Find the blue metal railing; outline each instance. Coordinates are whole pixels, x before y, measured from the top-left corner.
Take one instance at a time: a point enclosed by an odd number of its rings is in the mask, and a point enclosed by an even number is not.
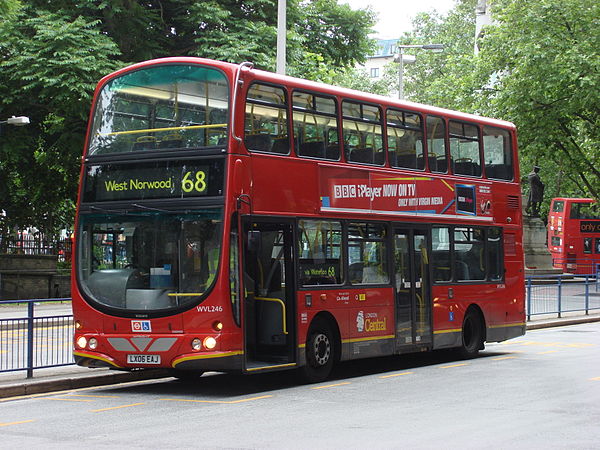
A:
[[[40,299],[1,301],[2,305],[26,304],[26,314],[24,318],[25,309],[12,309],[8,314],[20,315],[20,317],[0,317],[0,372],[27,371],[27,378],[32,378],[34,369],[56,367],[74,364],[72,349],[72,343],[74,331],[72,314],[48,315],[35,315],[35,307],[43,303],[70,302],[71,298],[55,298],[51,299]]]
[[[584,312],[587,316],[591,311],[600,310],[600,278],[597,273],[593,275],[539,275],[526,277],[526,292],[527,320],[536,315],[556,315],[559,319],[564,313],[573,312]]]
[[[0,373],[6,372],[27,371],[27,378],[32,378],[34,370],[75,364],[72,353],[72,344],[74,332],[73,314],[47,315],[35,316],[35,307],[44,303],[71,302],[71,298],[54,298],[52,299],[40,299],[5,301],[0,302],[0,305],[25,304],[27,308],[11,310],[26,317],[7,318],[0,316]],[[587,315],[591,311],[600,310],[600,275],[575,276],[555,275],[526,277],[526,312],[528,322],[535,315],[555,315],[560,318],[564,312],[583,312]],[[48,314],[47,308],[43,314]]]

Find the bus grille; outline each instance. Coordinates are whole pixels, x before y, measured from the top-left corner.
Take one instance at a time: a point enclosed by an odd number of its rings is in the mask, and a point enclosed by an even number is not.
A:
[[[509,208],[515,209],[519,209],[519,197],[517,196],[507,196],[507,204]]]

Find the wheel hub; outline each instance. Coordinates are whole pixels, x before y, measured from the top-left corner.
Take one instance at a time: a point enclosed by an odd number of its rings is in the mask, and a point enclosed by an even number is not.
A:
[[[329,340],[327,336],[323,334],[319,334],[315,337],[314,344],[314,349],[315,361],[317,365],[321,366],[327,364],[331,352],[331,348]]]

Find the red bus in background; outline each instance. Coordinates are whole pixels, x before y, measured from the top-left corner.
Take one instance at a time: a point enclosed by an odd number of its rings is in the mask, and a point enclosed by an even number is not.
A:
[[[525,301],[521,206],[515,126],[505,122],[368,94],[256,70],[248,63],[238,65],[197,58],[168,58],[136,64],[101,79],[94,96],[83,163],[78,204],[72,290],[75,325],[75,359],[79,365],[129,370],[152,367],[171,368],[175,376],[199,375],[204,371],[237,371],[246,373],[297,368],[312,382],[326,379],[336,361],[454,347],[465,357],[474,357],[486,342],[497,342],[525,334]]]
[[[594,199],[578,198],[553,198],[548,218],[548,249],[552,255],[554,268],[560,268],[564,273],[583,274],[596,274],[600,266],[600,212],[598,205]]]

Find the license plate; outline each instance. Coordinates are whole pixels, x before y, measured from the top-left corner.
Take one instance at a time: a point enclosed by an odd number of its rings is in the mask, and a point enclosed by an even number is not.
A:
[[[155,365],[161,363],[161,359],[160,355],[155,355],[133,354],[127,354],[127,364],[151,364]]]

